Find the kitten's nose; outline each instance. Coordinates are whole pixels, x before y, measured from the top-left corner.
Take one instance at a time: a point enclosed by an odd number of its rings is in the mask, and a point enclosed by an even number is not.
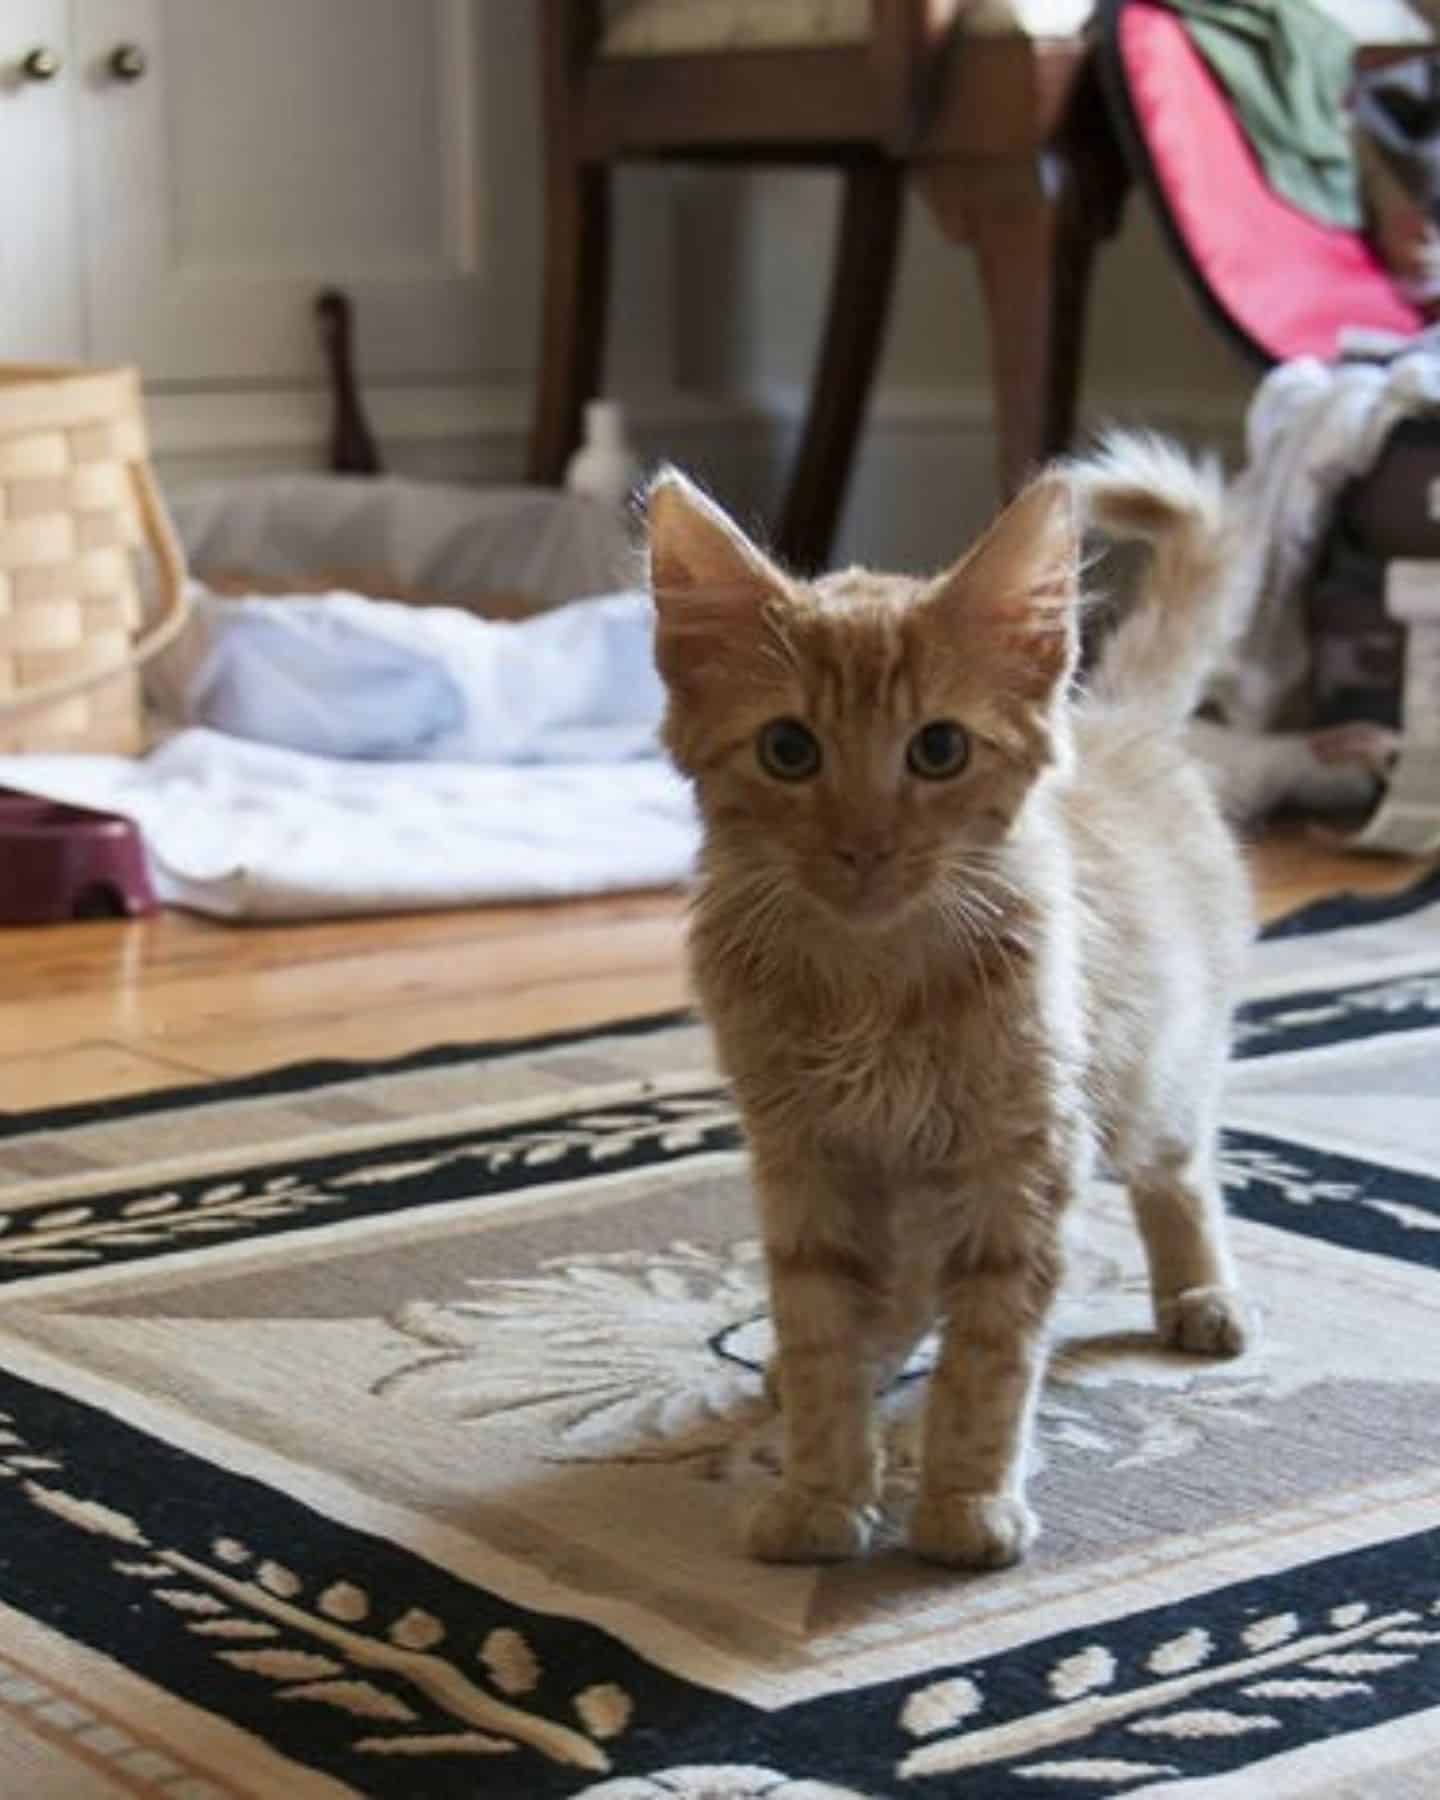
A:
[[[834,848],[834,855],[845,867],[861,877],[869,877],[892,860],[896,853],[894,844],[886,842],[862,842]]]

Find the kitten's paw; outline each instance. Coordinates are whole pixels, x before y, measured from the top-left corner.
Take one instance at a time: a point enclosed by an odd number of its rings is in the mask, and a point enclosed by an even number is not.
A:
[[[873,1507],[853,1504],[838,1497],[779,1486],[764,1497],[751,1514],[745,1527],[745,1546],[750,1555],[762,1561],[806,1563],[840,1561],[864,1554],[870,1543],[876,1517]]]
[[[953,1493],[921,1496],[911,1517],[908,1536],[911,1548],[921,1557],[949,1566],[985,1570],[999,1569],[1019,1561],[1036,1536],[1039,1524],[1025,1502],[1016,1496]]]
[[[1243,1295],[1236,1289],[1215,1286],[1190,1289],[1157,1304],[1157,1325],[1161,1338],[1167,1345],[1193,1354],[1227,1356],[1240,1356],[1255,1339],[1255,1322]]]

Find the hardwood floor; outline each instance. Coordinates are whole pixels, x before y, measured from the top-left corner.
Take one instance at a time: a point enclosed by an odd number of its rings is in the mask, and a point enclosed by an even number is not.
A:
[[[103,922],[0,931],[0,1110],[16,1110],[133,1093],[325,1057],[365,1059],[399,1055],[424,1046],[533,1033],[676,1007],[688,1000],[683,964],[684,905],[679,895],[665,894],[293,926],[225,926],[175,912],[132,923]],[[1269,919],[1330,891],[1389,891],[1415,878],[1419,865],[1329,851],[1297,831],[1270,835],[1252,851],[1261,913]]]

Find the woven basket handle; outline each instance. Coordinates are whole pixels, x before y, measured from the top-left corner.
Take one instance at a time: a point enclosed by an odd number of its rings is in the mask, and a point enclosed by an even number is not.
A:
[[[141,457],[130,465],[139,513],[156,564],[161,600],[159,615],[125,655],[108,664],[84,670],[50,683],[26,689],[22,695],[0,703],[0,719],[7,719],[52,705],[142,665],[176,639],[188,621],[190,610],[186,592],[184,557],[148,462]]]

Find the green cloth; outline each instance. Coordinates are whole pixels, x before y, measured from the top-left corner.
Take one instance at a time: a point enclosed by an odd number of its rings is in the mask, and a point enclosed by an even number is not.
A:
[[[1353,40],[1342,26],[1304,0],[1164,0],[1168,8],[1184,17],[1188,32],[1224,89],[1273,189],[1293,205],[1327,223],[1353,228],[1362,224],[1362,204],[1345,103],[1353,72]]]

